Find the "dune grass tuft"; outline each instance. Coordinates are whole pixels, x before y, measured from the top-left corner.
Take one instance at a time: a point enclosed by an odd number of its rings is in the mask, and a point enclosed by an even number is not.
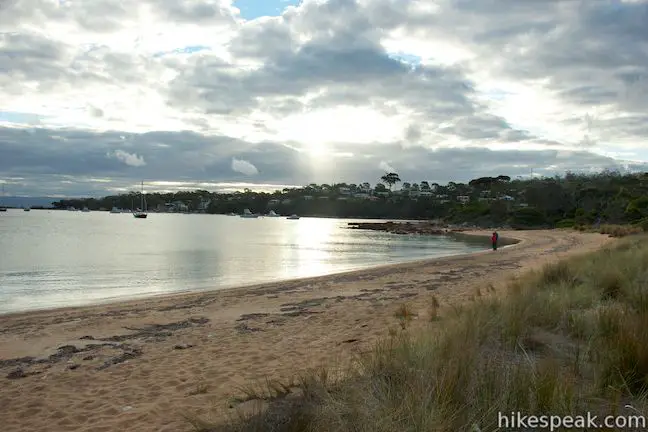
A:
[[[278,397],[263,411],[230,422],[204,431],[274,431],[278,432],[335,431],[498,431],[498,413],[518,412],[540,415],[576,415],[590,412],[603,416],[648,414],[648,236],[641,235],[621,240],[611,248],[551,265],[513,281],[504,296],[477,296],[474,301],[443,316],[443,325],[430,325],[429,329],[395,332],[376,346],[370,354],[358,357],[354,367],[345,372],[343,379],[333,380],[314,374],[298,383],[301,393],[296,398]],[[401,305],[394,315],[402,322],[415,316],[409,306]],[[431,309],[438,310],[438,300],[434,298]]]

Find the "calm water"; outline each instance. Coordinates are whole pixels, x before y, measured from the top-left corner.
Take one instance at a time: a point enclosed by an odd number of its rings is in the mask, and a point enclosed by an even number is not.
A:
[[[243,219],[238,217],[213,215],[152,214],[145,220],[134,219],[131,214],[112,214],[105,212],[32,211],[11,210],[0,214],[0,313],[67,306],[83,305],[176,292],[230,287],[262,282],[327,274],[347,270],[437,256],[455,255],[485,249],[482,245],[461,243],[447,238],[391,235],[379,232],[345,229],[349,220],[306,218],[291,220],[280,218]]]

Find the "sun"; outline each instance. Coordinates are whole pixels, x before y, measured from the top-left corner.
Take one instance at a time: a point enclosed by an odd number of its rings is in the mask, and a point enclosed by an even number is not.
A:
[[[403,126],[399,117],[389,117],[368,108],[352,107],[336,107],[296,114],[279,121],[276,128],[279,132],[279,139],[300,143],[311,154],[326,154],[331,144],[364,144],[380,142],[392,142],[401,135]]]

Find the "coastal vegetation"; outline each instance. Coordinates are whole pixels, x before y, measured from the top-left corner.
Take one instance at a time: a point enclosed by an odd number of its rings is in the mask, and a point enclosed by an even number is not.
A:
[[[430,294],[429,312],[414,309],[411,305],[398,305],[393,314],[397,324],[371,352],[357,356],[354,366],[340,373],[323,369],[287,383],[270,382],[265,392],[249,389],[243,400],[264,402],[265,408],[246,414],[235,415],[227,425],[212,425],[194,418],[191,423],[199,431],[273,431],[277,432],[324,431],[488,431],[525,428],[501,424],[499,412],[510,419],[512,412],[523,415],[574,416],[596,415],[599,426],[610,415],[619,422],[603,430],[645,430],[645,417],[648,413],[648,334],[645,330],[648,323],[648,236],[641,235],[619,240],[601,251],[551,264],[513,280],[505,287],[484,286],[477,291],[472,302],[460,306],[444,305]]]
[[[264,214],[272,210],[279,214],[326,217],[441,220],[447,223],[462,224],[483,227],[498,226],[516,228],[566,228],[606,224],[648,226],[648,173],[623,174],[612,170],[595,174],[580,174],[568,173],[563,176],[514,179],[504,175],[474,179],[466,183],[450,183],[443,185],[427,181],[414,182],[402,181],[398,173],[385,173],[377,184],[314,184],[272,192],[255,192],[249,189],[231,193],[217,193],[204,190],[146,194],[149,211],[164,212],[199,212],[216,214],[241,213],[246,207],[254,213]],[[109,210],[114,207],[129,208],[140,199],[136,191],[126,194],[97,198],[60,200],[52,204],[58,209],[87,207],[91,210]],[[396,184],[400,184],[400,189],[392,190]]]

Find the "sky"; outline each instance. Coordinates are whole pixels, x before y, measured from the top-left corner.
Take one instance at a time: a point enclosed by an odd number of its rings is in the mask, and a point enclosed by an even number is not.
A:
[[[605,169],[648,170],[648,0],[150,0],[0,0],[0,178],[8,195],[41,196],[98,196],[138,189],[142,180],[147,191],[194,189],[228,191],[245,188],[268,190],[312,183],[375,182],[387,171],[396,171],[405,182],[465,182],[480,176],[508,175],[512,177],[599,171]]]

